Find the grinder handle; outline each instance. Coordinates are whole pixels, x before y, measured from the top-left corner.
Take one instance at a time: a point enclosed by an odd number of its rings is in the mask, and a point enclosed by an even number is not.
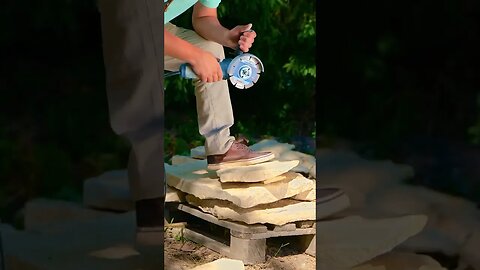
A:
[[[190,64],[186,63],[180,65],[179,72],[180,72],[180,76],[181,78],[192,79],[198,79],[198,77],[193,70]],[[229,64],[231,63],[232,59],[223,59],[223,60],[219,62],[222,72],[222,79],[224,80],[229,78],[228,72],[227,72]]]
[[[241,52],[240,45],[237,45],[234,53],[235,56],[241,55],[243,52],[242,50]],[[250,32],[254,32],[254,30],[252,29],[248,29],[250,30],[244,31],[240,34],[243,35],[243,33]]]

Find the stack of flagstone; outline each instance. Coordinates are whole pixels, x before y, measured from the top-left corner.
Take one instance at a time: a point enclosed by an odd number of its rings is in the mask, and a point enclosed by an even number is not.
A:
[[[316,208],[315,157],[293,150],[293,145],[270,140],[264,140],[250,147],[254,150],[271,151],[275,154],[276,158],[271,161],[254,165],[228,168],[212,171],[206,170],[207,164],[204,158],[204,151],[203,147],[192,149],[192,158],[179,156],[175,156],[172,160],[172,165],[166,164],[168,194],[180,194],[177,198],[183,198],[187,203],[215,216],[220,219],[225,219],[252,224],[258,223],[280,225],[300,221],[311,221],[316,219]],[[325,217],[343,210],[349,206],[349,198],[338,190],[332,188],[323,190],[322,210],[320,214]]]

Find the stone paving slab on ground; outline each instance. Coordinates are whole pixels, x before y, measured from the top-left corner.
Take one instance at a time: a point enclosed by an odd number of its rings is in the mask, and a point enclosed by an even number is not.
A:
[[[423,214],[429,217],[426,227],[418,234],[401,243],[398,248],[408,252],[417,252],[440,253],[453,258],[460,255],[460,261],[468,265],[475,266],[480,269],[480,264],[474,260],[479,256],[467,256],[463,249],[471,245],[474,233],[480,226],[480,210],[475,203],[462,198],[450,195],[420,186],[409,185],[402,181],[409,178],[408,167],[401,165],[395,170],[396,164],[364,160],[353,153],[327,150],[322,150],[317,160],[319,169],[318,183],[329,185],[338,186],[347,191],[352,200],[352,208],[342,212],[342,216],[359,215],[369,218],[385,218],[413,214]],[[480,242],[469,248],[471,250],[480,250]],[[359,172],[358,177],[354,177],[356,171]],[[385,177],[388,173],[393,177]],[[368,168],[373,169],[368,174]],[[338,185],[332,184],[337,181]]]
[[[354,156],[346,155],[338,155],[341,157],[333,158],[330,161],[326,156],[317,160],[317,171],[316,180],[324,187],[335,187],[343,189],[348,195],[352,202],[352,209],[360,209],[365,207],[366,201],[368,193],[375,189],[384,189],[393,186],[397,186],[414,175],[413,170],[410,166],[396,164],[390,161],[370,161],[360,159]]]
[[[419,233],[425,226],[427,222],[427,217],[420,215],[412,215],[385,219],[367,219],[356,216],[352,216],[341,219],[335,219],[319,222],[316,224],[317,232],[317,265],[318,269],[328,270],[333,269],[347,269],[372,259],[380,255],[388,252],[410,237]]]
[[[32,270],[68,269],[75,270],[85,269],[94,270],[121,270],[142,269],[142,267],[151,267],[148,269],[161,269],[156,267],[164,262],[158,257],[146,257],[138,254],[138,251],[134,244],[134,237],[135,225],[133,211],[128,213],[111,215],[90,220],[65,222],[51,225],[48,233],[21,231],[2,231],[3,243],[7,265],[7,269]]]
[[[361,265],[352,268],[352,270],[370,270],[374,269],[383,270],[448,270],[442,267],[441,264],[429,256],[412,253],[393,251],[379,256]]]
[[[60,200],[56,200],[41,198],[37,198],[29,201],[25,204],[24,213],[24,230],[47,230],[50,225],[68,221],[79,221],[93,219],[108,215],[113,215],[110,212],[94,210],[85,208],[82,204]]]

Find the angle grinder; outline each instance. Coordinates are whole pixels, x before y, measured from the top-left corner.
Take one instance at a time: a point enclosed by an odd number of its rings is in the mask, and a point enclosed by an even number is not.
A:
[[[233,59],[227,58],[219,62],[223,75],[223,79],[228,79],[237,89],[246,89],[252,87],[258,80],[261,72],[264,72],[264,65],[258,57],[249,53],[244,53],[238,49],[236,51],[236,55]],[[171,72],[165,74],[165,78],[176,75],[180,75],[181,78],[190,79],[199,79],[189,64],[185,63],[180,66],[179,71]]]

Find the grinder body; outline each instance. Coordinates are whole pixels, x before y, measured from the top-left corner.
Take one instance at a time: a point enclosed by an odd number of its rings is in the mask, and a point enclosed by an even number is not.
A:
[[[237,88],[242,89],[246,89],[251,87],[259,80],[260,73],[264,71],[264,67],[263,64],[259,58],[252,54],[246,53],[242,53],[231,59],[227,58],[219,62],[222,72],[222,79],[227,79]],[[180,66],[178,73],[182,78],[191,79],[197,79],[198,77],[194,72],[190,64],[185,63]]]
[[[190,79],[197,79],[198,77],[195,73],[192,68],[190,64],[185,63],[180,66],[179,70],[180,74],[179,74],[181,78]],[[224,59],[223,61],[219,62],[222,71],[223,77],[221,78],[225,80],[229,78],[228,74],[228,67],[232,60],[233,59]]]

